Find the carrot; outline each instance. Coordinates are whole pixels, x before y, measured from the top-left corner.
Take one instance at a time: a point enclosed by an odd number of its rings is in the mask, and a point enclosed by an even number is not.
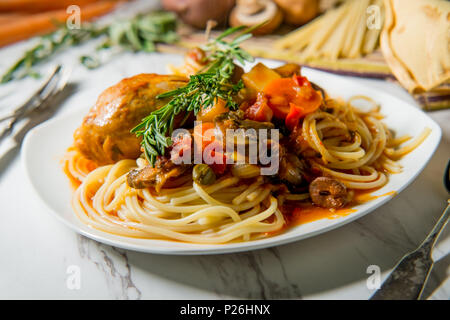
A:
[[[28,16],[19,19],[15,21],[0,25],[0,47],[18,41],[26,39],[30,37],[47,33],[53,31],[58,27],[53,23],[56,21],[64,23],[69,16],[65,10],[56,10]],[[119,2],[105,1],[99,1],[99,2],[86,5],[81,7],[81,20],[86,21],[102,15],[112,10]]]
[[[51,0],[2,0],[0,3],[0,12],[18,12],[16,11],[25,12],[37,12],[55,10],[62,9],[66,8],[71,5],[75,5],[82,6],[96,2],[100,0],[57,0],[59,1]]]
[[[1,25],[5,23],[8,23],[13,22],[21,18],[29,16],[28,14],[16,13],[0,13],[0,28],[2,27]]]
[[[277,118],[285,119],[286,126],[291,130],[296,126],[300,118],[304,117],[306,114],[311,113],[318,109],[323,101],[320,92],[314,90],[306,77],[294,75],[292,78],[283,78],[274,80],[265,87],[264,92],[267,96],[269,105]]]
[[[204,109],[201,110],[197,115],[197,120],[199,121],[208,122],[212,122],[217,115],[224,113],[229,111],[229,110],[226,106],[226,102],[222,99],[218,98],[211,107]]]

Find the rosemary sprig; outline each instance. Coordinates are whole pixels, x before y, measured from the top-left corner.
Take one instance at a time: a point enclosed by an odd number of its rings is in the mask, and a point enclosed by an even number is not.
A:
[[[111,46],[119,46],[125,49],[136,51],[154,52],[156,49],[155,43],[174,43],[178,38],[176,32],[176,16],[171,12],[156,12],[146,15],[141,15],[129,20],[119,21],[109,26],[108,38],[102,46],[103,48]]]
[[[39,43],[29,50],[25,52],[23,56],[6,71],[1,78],[0,83],[6,83],[15,79],[19,79],[28,76],[38,77],[39,75],[32,67],[51,56],[62,49],[80,44],[90,39],[98,37],[105,33],[106,29],[97,27],[91,24],[85,24],[79,29],[70,29],[65,25],[61,26],[61,28],[54,32],[41,37]]]
[[[253,57],[241,48],[240,44],[251,36],[252,29],[243,30],[246,27],[235,27],[225,31],[215,39],[209,41],[203,48],[207,54],[208,65],[196,75],[191,76],[187,85],[178,89],[161,94],[156,98],[173,98],[165,106],[153,112],[145,118],[131,132],[142,138],[142,144],[146,158],[154,166],[157,156],[164,155],[166,148],[172,144],[170,137],[173,131],[175,116],[182,112],[186,112],[182,125],[192,112],[196,115],[203,109],[211,107],[218,98],[223,99],[229,109],[234,110],[239,106],[232,99],[243,86],[242,80],[235,84],[231,81],[235,67],[234,63],[235,59],[242,64],[253,61]],[[236,37],[229,42],[225,41],[225,37],[237,33]]]
[[[112,47],[119,47],[126,50],[154,52],[156,48],[155,44],[159,42],[172,43],[177,40],[176,29],[176,19],[174,14],[169,12],[153,12],[149,14],[137,16],[127,20],[114,22],[109,25],[101,26],[97,24],[84,23],[79,29],[69,29],[65,24],[55,23],[60,27],[57,31],[41,37],[37,45],[25,52],[23,56],[7,70],[1,78],[0,83],[5,83],[15,79],[19,79],[28,76],[40,76],[37,72],[33,70],[34,66],[46,60],[58,52],[68,48],[85,42],[89,40],[102,36],[106,39],[96,50],[100,50]],[[89,68],[94,68],[98,66],[99,62],[97,58],[92,56],[81,56],[80,60],[82,64]]]

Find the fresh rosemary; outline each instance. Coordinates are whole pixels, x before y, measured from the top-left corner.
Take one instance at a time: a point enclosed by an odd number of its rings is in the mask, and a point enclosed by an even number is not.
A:
[[[161,94],[157,98],[173,98],[165,106],[153,112],[145,118],[131,132],[142,138],[142,144],[146,158],[154,166],[157,156],[164,155],[166,148],[172,144],[170,137],[173,131],[175,115],[185,112],[181,125],[186,121],[192,112],[196,115],[203,109],[211,107],[218,98],[223,99],[229,109],[234,110],[238,107],[233,98],[243,86],[241,79],[237,84],[232,84],[232,78],[235,67],[234,60],[238,61],[243,65],[247,62],[253,62],[253,57],[241,48],[240,44],[251,36],[253,28],[244,30],[246,27],[235,27],[227,30],[216,38],[211,40],[202,48],[207,54],[208,65],[197,74],[192,76],[186,86]],[[228,43],[224,38],[234,34],[238,34]]]
[[[64,48],[77,45],[86,41],[87,40],[98,37],[103,34],[104,34],[106,29],[96,27],[90,24],[85,24],[79,29],[69,29],[66,25],[62,25],[60,29],[50,34],[40,37],[39,43],[32,48],[25,52],[23,56],[6,71],[1,78],[1,83],[6,83],[12,80],[22,78],[29,76],[38,77],[39,75],[32,67],[51,56],[55,53]]]
[[[177,40],[176,29],[176,19],[174,14],[169,12],[153,12],[149,14],[137,16],[127,20],[113,22],[109,25],[103,26],[97,24],[83,23],[80,28],[70,29],[64,24],[58,24],[59,29],[54,32],[44,36],[40,37],[38,44],[24,53],[24,55],[5,72],[1,78],[0,83],[5,83],[15,79],[19,79],[28,76],[40,76],[37,72],[33,70],[34,66],[52,56],[62,50],[85,42],[89,40],[102,36],[106,39],[96,50],[100,50],[112,47],[119,47],[126,50],[152,52],[156,50],[155,44],[159,42],[172,43]],[[80,57],[80,62],[88,68],[96,68],[100,63],[94,55]]]

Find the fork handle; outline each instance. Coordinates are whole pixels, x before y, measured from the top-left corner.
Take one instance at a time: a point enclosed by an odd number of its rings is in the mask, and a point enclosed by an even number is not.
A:
[[[12,114],[7,114],[7,115],[0,117],[0,122],[4,121],[13,117],[15,116]]]
[[[5,156],[7,154],[13,149],[17,147],[17,143],[16,142],[13,138],[9,137],[8,137],[0,143],[0,164],[1,162],[1,161]],[[2,169],[0,165],[0,170]]]
[[[421,247],[430,247],[430,249],[434,246],[440,234],[444,228],[448,221],[450,216],[450,199],[448,199],[447,202],[447,206],[445,210],[427,237],[420,246]],[[431,249],[430,252],[431,254]]]
[[[370,300],[378,300],[407,299],[414,300],[420,298],[434,262],[431,258],[431,251],[442,230],[443,230],[450,216],[450,203],[446,208],[442,215],[427,237],[417,249],[403,257],[382,285],[374,294]]]

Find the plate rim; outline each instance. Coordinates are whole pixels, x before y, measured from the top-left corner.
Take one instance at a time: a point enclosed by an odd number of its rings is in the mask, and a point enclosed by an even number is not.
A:
[[[223,254],[257,250],[286,244],[313,237],[336,229],[352,222],[374,211],[392,199],[392,196],[383,197],[381,200],[370,207],[356,214],[351,214],[333,224],[314,230],[297,235],[290,235],[284,238],[282,234],[272,237],[253,241],[210,245],[204,248],[197,248],[203,244],[179,243],[183,246],[175,247],[155,246],[140,244],[127,243],[119,240],[122,238],[129,238],[111,234],[94,229],[95,231],[106,235],[104,236],[95,234],[82,229],[52,208],[52,207],[44,198],[31,175],[30,168],[27,164],[29,148],[33,138],[42,130],[54,123],[57,123],[64,119],[80,115],[87,110],[78,109],[72,112],[67,112],[44,122],[35,127],[26,134],[21,149],[21,161],[28,181],[31,186],[33,192],[46,209],[49,214],[77,233],[99,242],[116,247],[128,250],[147,253],[171,255],[198,255]],[[404,183],[396,190],[397,196],[414,181],[425,168],[435,153],[440,144],[442,137],[442,130],[438,123],[423,111],[411,103],[400,98],[390,93],[377,88],[372,88],[363,83],[358,83],[359,86],[372,90],[378,91],[392,99],[401,101],[410,108],[413,108],[434,125],[437,130],[437,138],[431,152],[426,157],[419,169],[412,175],[408,176],[406,183]],[[305,67],[305,69],[320,73],[324,73],[343,80],[351,84],[354,80],[321,70],[317,70]],[[167,240],[149,239],[138,239],[144,242],[167,242]],[[270,61],[278,63],[281,61],[265,59],[258,59],[258,61]],[[118,240],[110,239],[107,236],[119,237]],[[198,247],[188,248],[193,245]]]

